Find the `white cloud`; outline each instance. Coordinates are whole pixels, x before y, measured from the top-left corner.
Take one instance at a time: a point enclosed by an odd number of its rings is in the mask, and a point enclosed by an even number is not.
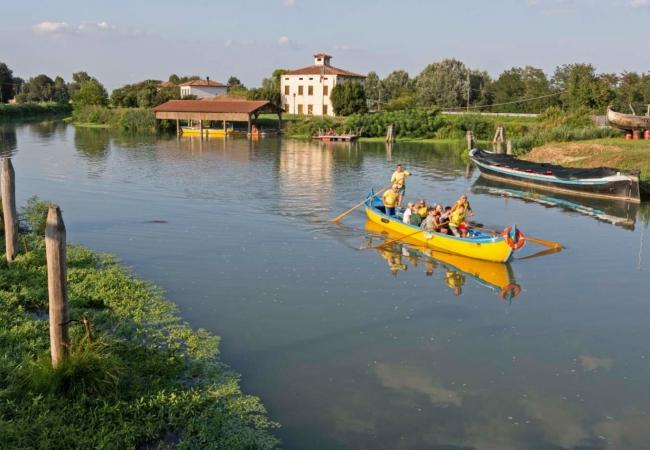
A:
[[[34,25],[31,29],[37,34],[52,35],[56,36],[67,35],[96,34],[103,33],[114,33],[122,35],[139,35],[141,31],[124,28],[119,28],[115,25],[111,24],[106,21],[92,22],[83,22],[77,25],[73,25],[66,22],[59,22],[45,21]]]
[[[633,8],[650,8],[650,0],[632,0],[627,4]]]
[[[38,34],[56,34],[58,35],[68,33],[74,31],[74,27],[65,22],[56,22],[44,21],[33,26],[33,31]]]
[[[287,45],[291,43],[290,39],[286,36],[281,36],[277,41],[279,45],[283,46]]]

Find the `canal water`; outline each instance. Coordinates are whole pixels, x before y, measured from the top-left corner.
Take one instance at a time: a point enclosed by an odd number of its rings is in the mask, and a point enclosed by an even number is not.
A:
[[[646,208],[578,202],[530,195],[499,184],[482,182],[450,146],[423,144],[323,144],[275,138],[256,141],[128,137],[53,122],[2,127],[0,134],[1,155],[13,155],[20,205],[33,194],[62,206],[70,241],[115,254],[140,276],[162,286],[189,322],[221,336],[222,359],[242,374],[243,390],[261,397],[271,417],[283,425],[278,433],[287,449],[647,449],[650,441],[650,249]],[[361,200],[371,187],[384,187],[398,161],[414,174],[408,180],[407,197],[450,204],[463,192],[469,193],[476,221],[497,229],[516,222],[528,235],[564,243],[563,252],[523,259],[541,249],[529,243],[509,266],[490,266],[423,252],[397,244],[377,249],[362,249],[382,242],[377,230],[367,228],[363,210],[355,211],[336,226],[330,219]]]

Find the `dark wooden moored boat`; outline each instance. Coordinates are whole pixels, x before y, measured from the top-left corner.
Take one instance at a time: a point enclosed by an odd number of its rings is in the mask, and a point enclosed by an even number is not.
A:
[[[650,116],[640,116],[620,113],[608,108],[607,113],[607,121],[613,126],[622,130],[630,131],[637,130],[650,130]]]
[[[571,168],[543,163],[537,163],[521,160],[509,155],[497,154],[472,148],[469,153],[470,158],[478,167],[483,177],[494,178],[514,184],[528,186],[533,185],[548,190],[576,195],[621,200],[640,203],[639,170],[622,170],[604,167],[587,169],[579,168]]]

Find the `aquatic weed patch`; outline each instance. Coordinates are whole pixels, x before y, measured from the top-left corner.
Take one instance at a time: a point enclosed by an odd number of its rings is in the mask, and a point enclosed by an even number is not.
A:
[[[242,393],[239,387],[238,376],[218,359],[219,339],[203,330],[193,330],[179,318],[176,307],[165,299],[161,290],[135,277],[110,256],[101,255],[81,247],[68,246],[68,276],[71,319],[78,319],[85,313],[93,325],[93,341],[89,341],[82,326],[72,323],[70,357],[60,368],[52,369],[49,363],[49,326],[46,313],[47,299],[45,264],[42,239],[32,234],[23,234],[30,251],[19,257],[14,265],[0,268],[0,434],[3,448],[218,448],[229,449],[274,448],[279,444],[271,431],[278,425],[270,421],[259,399]]]

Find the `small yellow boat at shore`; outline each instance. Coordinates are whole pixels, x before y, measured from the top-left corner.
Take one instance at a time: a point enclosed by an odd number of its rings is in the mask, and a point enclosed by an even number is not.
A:
[[[224,137],[228,136],[235,137],[245,137],[248,133],[245,131],[236,130],[232,128],[225,129],[221,128],[204,128],[202,129],[198,127],[185,127],[185,126],[181,128],[182,135],[191,136],[200,136],[202,135],[208,137]]]
[[[430,232],[403,222],[397,217],[387,215],[380,199],[371,191],[366,201],[365,208],[368,219],[390,232],[394,232],[411,242],[424,247],[443,252],[460,255],[481,260],[504,263],[510,260],[517,245],[520,233],[516,226],[510,227],[505,235],[495,235],[474,229],[469,229],[467,237],[463,238],[436,232]]]

